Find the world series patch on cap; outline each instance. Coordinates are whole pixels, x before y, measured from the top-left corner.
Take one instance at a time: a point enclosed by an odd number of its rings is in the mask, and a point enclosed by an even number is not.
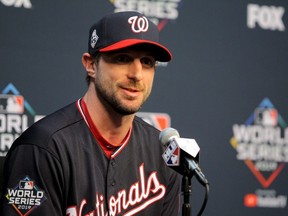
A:
[[[133,11],[128,11],[124,12],[121,12],[109,14],[105,16],[91,27],[89,33],[88,51],[91,55],[95,55],[99,52],[107,52],[125,48],[131,46],[139,44],[145,44],[154,54],[157,61],[167,62],[172,59],[172,55],[168,48],[163,45],[159,43],[159,32],[157,27],[154,23],[141,13]]]

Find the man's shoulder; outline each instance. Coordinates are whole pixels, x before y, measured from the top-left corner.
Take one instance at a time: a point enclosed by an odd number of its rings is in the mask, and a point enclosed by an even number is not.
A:
[[[82,121],[83,119],[78,110],[75,102],[73,103],[68,105],[58,110],[53,113],[46,116],[32,125],[16,140],[18,143],[22,143],[41,144],[45,145],[45,142],[48,142],[55,134],[60,133],[66,128],[68,128]]]
[[[38,122],[37,122],[32,126],[39,127],[45,127],[49,128],[53,130],[58,130],[64,127],[66,127],[77,122],[82,120],[83,119],[79,112],[77,107],[76,102],[74,102],[58,110],[53,113],[48,115],[42,119]]]
[[[134,121],[134,125],[140,127],[146,128],[146,129],[155,133],[158,134],[160,133],[160,131],[152,125],[148,123],[140,117],[139,116],[135,116]]]
[[[138,140],[142,140],[147,144],[152,142],[153,143],[158,143],[159,141],[159,137],[160,131],[152,125],[143,120],[142,118],[135,116],[133,124],[133,134],[136,136]],[[156,146],[158,146],[157,144]]]

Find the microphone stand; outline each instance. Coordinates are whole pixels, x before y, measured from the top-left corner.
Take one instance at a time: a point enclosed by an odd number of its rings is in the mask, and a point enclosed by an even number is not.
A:
[[[191,216],[191,210],[190,197],[192,193],[192,185],[191,180],[192,176],[189,176],[183,175],[182,182],[182,191],[184,198],[183,204],[182,207],[182,216]]]

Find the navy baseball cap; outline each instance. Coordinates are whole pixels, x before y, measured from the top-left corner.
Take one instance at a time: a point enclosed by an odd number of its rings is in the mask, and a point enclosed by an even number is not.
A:
[[[172,55],[170,51],[163,45],[159,44],[159,32],[157,26],[151,21],[147,17],[140,13],[135,11],[126,11],[124,12],[112,13],[105,16],[96,23],[91,26],[89,33],[88,51],[92,56],[99,52],[106,52],[113,51],[140,44],[147,44],[147,48],[151,50],[155,57],[157,61],[166,62],[170,61],[172,59]]]

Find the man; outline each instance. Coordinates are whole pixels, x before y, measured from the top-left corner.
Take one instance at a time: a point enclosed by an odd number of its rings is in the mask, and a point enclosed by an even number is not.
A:
[[[179,209],[179,191],[180,183],[178,174],[164,164],[161,155],[164,151],[158,140],[159,131],[134,115],[146,100],[151,92],[154,74],[157,61],[170,61],[172,56],[168,49],[158,42],[158,31],[156,26],[143,15],[137,12],[121,12],[108,15],[92,26],[89,32],[89,43],[88,53],[83,54],[82,61],[87,73],[88,90],[83,97],[76,102],[46,117],[33,125],[22,134],[15,142],[7,155],[4,173],[4,182],[0,210],[0,216],[27,215],[56,216],[60,215],[79,216],[112,216],[120,215],[171,216],[178,215]]]

